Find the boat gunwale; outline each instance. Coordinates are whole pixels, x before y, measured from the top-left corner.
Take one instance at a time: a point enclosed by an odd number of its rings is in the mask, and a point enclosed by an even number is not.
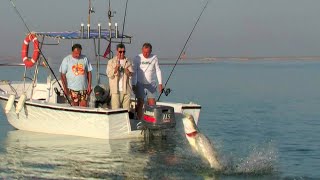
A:
[[[114,114],[128,113],[129,112],[125,109],[120,108],[118,109],[105,109],[99,108],[72,106],[66,106],[69,104],[65,104],[61,103],[62,104],[49,103],[43,100],[37,99],[33,99],[31,102],[30,100],[25,102],[27,105],[49,109],[66,111],[84,113],[101,114],[105,114],[109,115]],[[181,109],[183,110],[192,109],[201,109],[201,105],[195,104],[173,103],[175,102],[161,102],[160,100],[159,104],[165,103],[163,104],[167,105],[169,104],[173,105],[176,104],[181,105]],[[7,100],[8,100],[9,96],[9,95],[5,90],[4,92],[0,87],[0,90],[2,90],[2,92],[0,95],[0,99]],[[12,81],[14,85],[15,84],[19,84],[20,81]],[[19,99],[15,99],[15,103],[17,103]],[[133,102],[135,102],[135,99],[132,99]]]
[[[50,103],[44,103],[40,101],[42,100],[33,100],[33,102],[30,101],[26,101],[25,104],[31,106],[44,108],[49,109],[66,111],[83,113],[102,114],[108,114],[106,115],[114,114],[118,114],[127,113],[129,112],[125,109],[121,109],[113,110],[109,109],[93,108],[78,107],[70,106],[71,107],[63,106],[58,106]],[[0,100],[8,100],[8,97],[6,97],[2,95],[0,95]],[[15,99],[15,103],[18,103],[18,99]],[[60,105],[65,105],[63,104],[62,104]],[[37,102],[34,101],[39,101]]]
[[[103,114],[116,114],[127,113],[129,112],[125,109],[119,109],[115,110],[109,109],[93,108],[75,107],[59,106],[52,104],[41,102],[41,100],[34,100],[31,102],[32,101],[27,101],[25,102],[26,104],[31,106],[44,108],[51,109],[67,111],[84,113]],[[182,109],[184,110],[189,109],[201,109],[201,106],[196,104],[182,104],[181,110]],[[5,95],[0,95],[0,99],[7,100],[8,100],[7,94]],[[18,100],[19,99],[15,99],[16,104]],[[63,105],[65,104],[60,104]]]

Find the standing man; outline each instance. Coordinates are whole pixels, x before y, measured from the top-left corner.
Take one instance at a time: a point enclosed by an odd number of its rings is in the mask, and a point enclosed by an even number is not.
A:
[[[92,67],[87,57],[81,54],[82,48],[80,44],[74,44],[72,47],[72,53],[64,58],[60,67],[59,71],[61,74],[61,78],[64,90],[64,92],[69,98],[71,100],[72,106],[81,106],[86,107],[88,98],[92,90],[91,87],[92,73],[91,75]]]
[[[138,119],[142,119],[143,112],[142,111],[145,95],[146,97],[145,90],[147,93],[147,99],[148,105],[152,105],[151,106],[156,104],[155,99],[157,88],[156,82],[154,78],[155,74],[157,76],[158,84],[158,89],[160,93],[163,89],[162,84],[162,76],[161,71],[159,65],[157,56],[153,54],[151,54],[152,50],[152,45],[149,43],[144,43],[142,47],[142,53],[136,56],[133,61],[134,69],[135,74],[134,74],[132,82],[133,86],[133,89],[137,98],[137,107],[136,107]]]
[[[131,94],[130,79],[132,75],[133,71],[132,64],[125,56],[125,47],[123,43],[117,45],[116,49],[117,51],[117,55],[113,58],[108,61],[107,69],[106,72],[109,79],[109,83],[111,96],[111,107],[112,109],[123,108],[128,110],[129,112],[130,108],[130,96]]]

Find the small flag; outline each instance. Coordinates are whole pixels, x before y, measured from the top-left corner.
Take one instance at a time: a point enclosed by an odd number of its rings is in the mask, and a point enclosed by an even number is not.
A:
[[[111,41],[110,41],[108,46],[103,56],[105,59],[107,56],[111,51]]]

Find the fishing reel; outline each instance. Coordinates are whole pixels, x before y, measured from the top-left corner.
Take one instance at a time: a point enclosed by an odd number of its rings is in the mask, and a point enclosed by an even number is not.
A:
[[[120,66],[118,70],[121,74],[122,73],[124,72],[124,67]]]
[[[57,95],[57,96],[61,96],[61,94],[59,90],[55,87],[54,86],[54,90]]]
[[[95,13],[94,7],[92,7],[89,9],[89,13]]]
[[[162,88],[162,93],[163,93],[167,96],[171,93],[171,89],[169,88],[164,88],[163,90]]]
[[[108,10],[108,16],[109,18],[114,17],[114,14],[116,14],[116,11],[114,11]]]

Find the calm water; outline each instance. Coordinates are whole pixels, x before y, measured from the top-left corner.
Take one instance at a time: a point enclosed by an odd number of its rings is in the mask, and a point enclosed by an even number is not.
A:
[[[168,85],[173,91],[168,97],[162,97],[163,101],[195,102],[202,105],[199,126],[201,131],[213,141],[223,162],[227,167],[227,171],[220,173],[216,173],[194,153],[189,149],[188,145],[183,141],[172,139],[147,143],[141,140],[116,140],[108,141],[84,138],[33,133],[14,130],[8,123],[1,109],[0,116],[0,178],[57,178],[74,179],[89,178],[116,179],[226,179],[230,180],[247,179],[320,179],[320,85],[319,81],[320,73],[320,61],[225,61],[206,64],[196,64],[177,67]],[[16,68],[11,66],[9,70],[1,67],[0,74],[1,79],[8,79],[22,73]],[[168,76],[171,66],[162,66],[164,77]]]

